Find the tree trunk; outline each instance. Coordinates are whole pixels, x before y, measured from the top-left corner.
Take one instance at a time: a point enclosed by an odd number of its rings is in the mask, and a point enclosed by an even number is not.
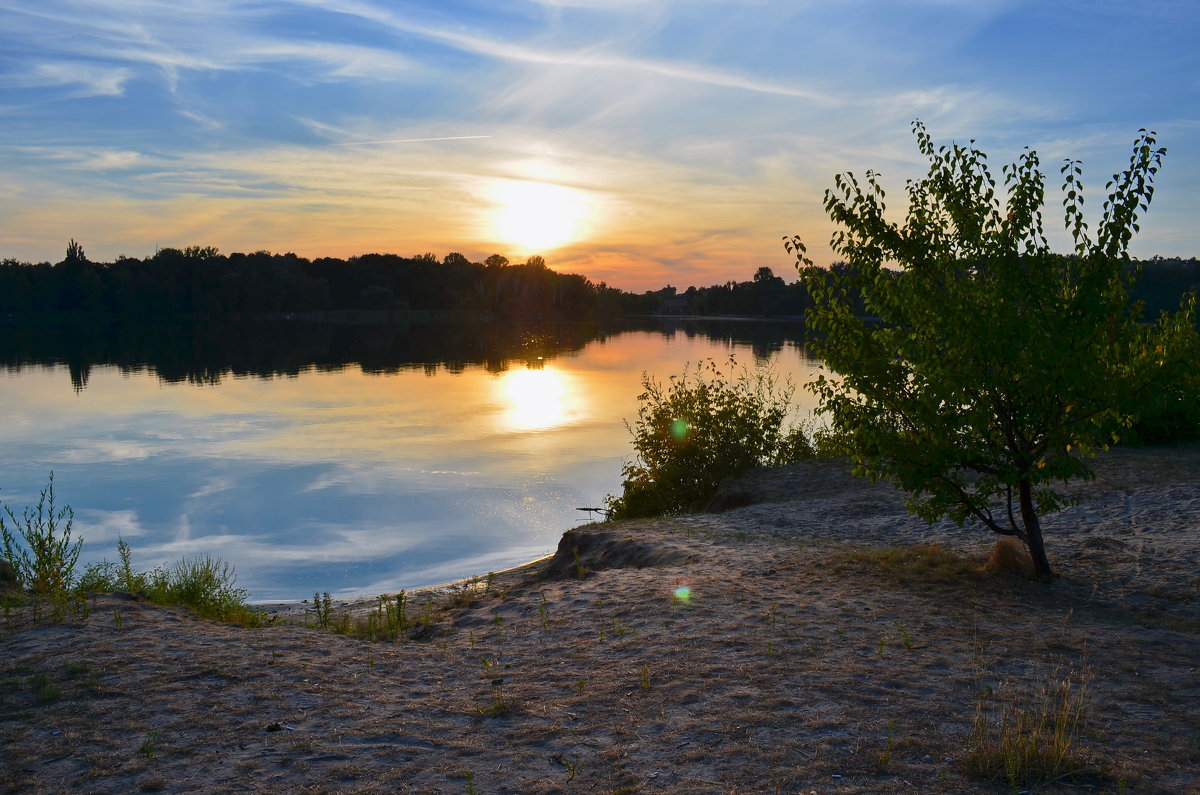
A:
[[[1037,579],[1045,581],[1051,580],[1054,576],[1045,552],[1040,525],[1032,499],[1032,487],[1029,480],[1025,479],[1019,481],[1019,500],[1022,519],[1026,537],[1026,541],[1034,567],[1034,574]]]

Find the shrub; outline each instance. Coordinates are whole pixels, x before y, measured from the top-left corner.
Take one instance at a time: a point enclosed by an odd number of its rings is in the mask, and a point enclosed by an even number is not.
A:
[[[771,369],[738,367],[732,356],[723,372],[711,358],[694,367],[687,365],[680,376],[671,376],[666,385],[645,374],[637,419],[630,428],[636,456],[622,467],[623,495],[606,499],[610,519],[621,519],[682,513],[702,507],[724,478],[753,467],[775,465],[814,457],[814,445],[802,426],[783,429],[791,409],[792,383],[780,384]]]
[[[58,595],[67,593],[74,585],[74,569],[80,553],[82,539],[72,539],[73,512],[69,505],[58,509],[55,501],[53,472],[50,472],[48,486],[41,491],[36,507],[24,508],[19,519],[6,503],[0,515],[0,551],[13,568],[22,586],[38,595]],[[5,515],[11,523],[11,528],[5,520]]]

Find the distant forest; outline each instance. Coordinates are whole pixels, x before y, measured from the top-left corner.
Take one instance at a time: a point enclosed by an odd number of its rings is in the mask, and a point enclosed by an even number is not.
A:
[[[364,311],[462,311],[503,318],[578,319],[650,314],[759,317],[802,316],[813,303],[799,281],[790,282],[761,266],[751,280],[680,290],[672,286],[635,295],[579,275],[553,272],[538,255],[518,265],[498,254],[474,263],[461,254],[404,256],[379,254],[309,260],[296,255],[265,252],[221,254],[213,247],[164,248],[144,259],[121,257],[110,263],[90,262],[79,244],[71,240],[62,262],[30,264],[7,259],[0,263],[0,313],[108,312],[127,317],[190,317],[278,315]],[[1175,309],[1186,291],[1200,286],[1200,260],[1156,257],[1140,263],[1143,271],[1133,298],[1145,301],[1148,316]]]

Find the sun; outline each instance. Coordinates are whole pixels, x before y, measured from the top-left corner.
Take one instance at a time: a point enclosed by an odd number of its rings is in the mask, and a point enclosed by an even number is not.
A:
[[[588,235],[596,210],[596,202],[591,193],[578,189],[544,182],[512,180],[496,180],[491,189],[492,208],[490,220],[494,237],[509,243],[529,253],[542,252],[575,242]]]

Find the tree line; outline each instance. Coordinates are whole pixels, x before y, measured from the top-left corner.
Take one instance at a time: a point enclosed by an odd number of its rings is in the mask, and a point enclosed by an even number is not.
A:
[[[707,287],[690,287],[682,292],[670,285],[654,292],[660,311],[667,314],[706,316],[747,316],[752,317],[805,316],[816,307],[813,278],[827,283],[842,282],[850,267],[846,262],[840,261],[807,275],[806,279],[787,282],[768,267],[760,267],[750,281],[731,281]],[[1151,319],[1164,312],[1178,311],[1182,297],[1190,290],[1200,288],[1200,259],[1166,258],[1156,256],[1146,260],[1132,262],[1129,267],[1141,271],[1129,293],[1132,301],[1144,303],[1144,315]],[[847,296],[857,315],[869,315],[862,296],[856,289]]]
[[[266,252],[222,254],[214,247],[164,248],[143,259],[122,256],[110,263],[90,262],[80,244],[71,240],[62,262],[33,264],[7,259],[0,262],[0,312],[109,312],[135,317],[250,315],[369,310],[464,310],[486,315],[516,318],[589,318],[636,314],[660,314],[711,317],[802,317],[815,308],[811,281],[787,281],[768,267],[759,267],[751,279],[679,290],[672,285],[639,294],[620,290],[582,275],[555,272],[539,255],[517,264],[498,254],[476,263],[456,252],[440,259],[431,253],[407,257],[391,254],[368,254],[345,259],[326,257],[310,260],[296,255]],[[1155,257],[1136,264],[1142,269],[1130,298],[1144,302],[1148,318],[1178,308],[1183,294],[1200,285],[1200,260]],[[837,261],[824,271],[828,280],[839,280],[849,265]],[[850,296],[857,310],[866,313],[860,296]]]
[[[311,260],[292,253],[278,254],[265,251],[223,254],[213,247],[164,248],[143,259],[122,256],[110,263],[90,262],[80,245],[72,239],[62,262],[30,264],[7,259],[0,263],[0,312],[109,312],[132,316],[253,315],[355,310],[466,310],[509,317],[587,317],[655,311],[655,296],[628,293],[578,274],[553,272],[539,255],[517,264],[498,254],[474,263],[459,252],[440,258],[430,253],[407,257],[391,254],[369,254],[344,258],[323,257]]]

